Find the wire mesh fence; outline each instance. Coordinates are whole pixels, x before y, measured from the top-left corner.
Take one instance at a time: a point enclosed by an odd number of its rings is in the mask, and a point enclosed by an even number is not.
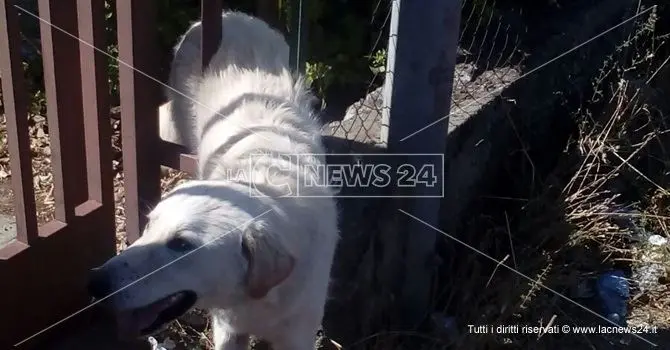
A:
[[[523,63],[523,56],[520,50],[520,42],[519,35],[512,26],[504,21],[501,15],[493,11],[493,1],[472,1],[463,1],[461,32],[459,40],[458,63],[454,69],[454,84],[451,113],[449,121],[449,129],[452,130],[460,125],[486,104],[490,102],[521,75],[520,67]]]
[[[367,55],[361,57],[369,68],[369,72],[360,83],[364,87],[362,97],[357,101],[345,107],[343,115],[327,115],[325,120],[331,120],[323,128],[323,135],[338,137],[346,140],[376,145],[381,142],[380,135],[382,111],[383,107],[382,88],[386,71],[386,60],[389,31],[389,22],[391,15],[391,0],[377,0],[369,20],[371,32],[377,34],[372,36]],[[326,99],[325,104],[330,103]]]
[[[524,57],[519,45],[519,29],[504,21],[501,15],[491,10],[494,1],[467,0],[462,3],[461,26],[456,65],[454,69],[454,80],[449,121],[449,131],[459,126],[483,106],[491,101],[520,76]],[[365,77],[366,88],[362,97],[349,105],[341,116],[327,116],[328,123],[324,126],[323,134],[353,141],[382,146],[386,143],[381,132],[383,121],[384,103],[382,87],[387,77],[387,63],[389,32],[389,23],[393,0],[378,0],[369,23],[378,34],[369,47],[369,54],[364,57],[370,69],[371,74]]]

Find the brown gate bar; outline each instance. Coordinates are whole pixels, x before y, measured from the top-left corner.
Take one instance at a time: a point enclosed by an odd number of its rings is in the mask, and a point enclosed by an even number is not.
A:
[[[80,47],[80,59],[82,75],[82,94],[84,102],[83,109],[85,134],[89,200],[99,203],[114,203],[113,186],[112,158],[110,145],[111,135],[109,100],[109,85],[107,73],[107,55],[94,48],[106,48],[105,11],[105,0],[77,0],[77,6],[79,25],[79,37],[84,42]]]
[[[156,2],[151,0],[125,0],[116,2],[117,12],[117,30],[119,57],[120,61],[119,69],[124,183],[126,194],[125,200],[126,228],[128,240],[133,243],[139,237],[146,222],[146,211],[160,199],[160,178],[158,122],[158,105],[161,87],[157,79],[157,55]]]
[[[220,44],[222,36],[221,24],[222,0],[201,0],[201,17],[202,21],[201,42],[201,69],[204,71],[212,57],[216,52]]]
[[[47,107],[47,117],[51,142],[51,157],[56,207],[55,219],[64,223],[71,223],[74,218],[76,206],[85,202],[88,198],[86,170],[84,166],[86,159],[82,106],[81,73],[79,59],[79,43],[76,39],[78,32],[77,5],[75,0],[39,0],[40,29],[44,70],[44,79]]]
[[[14,195],[14,203],[17,235],[16,241],[0,250],[0,259],[6,259],[24,249],[37,238],[37,228],[36,207],[34,195],[33,176],[30,153],[30,146],[27,107],[27,97],[20,53],[17,49],[21,43],[17,13],[12,1],[0,0],[0,19],[5,19],[0,22],[0,66],[5,114],[7,125],[9,153],[10,153],[11,178]]]

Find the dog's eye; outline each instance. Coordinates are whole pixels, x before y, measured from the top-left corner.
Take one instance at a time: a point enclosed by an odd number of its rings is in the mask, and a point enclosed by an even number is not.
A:
[[[180,252],[184,252],[189,251],[195,248],[195,245],[189,241],[183,238],[179,237],[177,237],[170,239],[167,243],[167,247],[172,250],[175,251]]]

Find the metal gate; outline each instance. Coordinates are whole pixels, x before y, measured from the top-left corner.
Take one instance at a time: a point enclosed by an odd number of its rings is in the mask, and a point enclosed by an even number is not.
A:
[[[0,249],[0,348],[7,348],[62,319],[88,303],[85,286],[87,271],[115,254],[115,225],[108,97],[107,58],[89,46],[81,45],[73,36],[96,46],[105,47],[104,1],[39,0],[40,25],[48,124],[51,144],[55,210],[55,219],[38,226],[34,193],[27,111],[28,103],[20,54],[21,42],[17,13],[14,0],[0,0],[0,66],[9,145],[17,231],[17,238]]]

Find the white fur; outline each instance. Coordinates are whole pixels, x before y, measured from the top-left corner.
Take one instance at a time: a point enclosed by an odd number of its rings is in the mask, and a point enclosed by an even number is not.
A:
[[[209,63],[209,67],[221,67],[226,66],[250,69],[261,67],[266,74],[277,74],[288,67],[289,57],[289,48],[281,34],[271,28],[265,23],[253,17],[237,12],[224,12],[222,16],[222,41],[218,51]],[[171,110],[160,118],[160,136],[165,140],[184,145],[195,151],[196,141],[192,124],[194,112],[193,107],[198,100],[195,96],[197,88],[192,87],[194,77],[200,77],[201,67],[201,22],[196,22],[185,33],[174,48],[174,53],[169,80],[169,88],[164,89],[168,100],[172,102]]]
[[[189,129],[171,129],[187,135],[187,143],[197,151],[199,162],[199,179],[184,184],[167,194],[149,215],[149,222],[141,238],[120,254],[101,267],[113,289],[118,289],[176,259],[181,259],[110,297],[115,310],[126,311],[138,308],[182,290],[193,290],[198,296],[196,307],[210,309],[213,318],[215,350],[245,349],[250,334],[269,341],[275,350],[312,350],[316,332],[320,326],[327,294],[331,265],[338,237],[336,207],[330,190],[324,186],[306,186],[305,181],[323,182],[324,150],[320,140],[319,127],[310,110],[310,97],[300,80],[294,79],[288,68],[288,47],[282,36],[258,19],[237,12],[222,15],[223,41],[203,77],[199,67],[199,24],[192,26],[178,45],[170,82],[177,89],[182,88],[199,103],[171,94],[173,111],[169,120],[161,120],[162,133],[180,123]],[[190,253],[179,252],[167,246],[176,236],[202,247]],[[265,296],[252,293],[257,283],[273,284]]]

